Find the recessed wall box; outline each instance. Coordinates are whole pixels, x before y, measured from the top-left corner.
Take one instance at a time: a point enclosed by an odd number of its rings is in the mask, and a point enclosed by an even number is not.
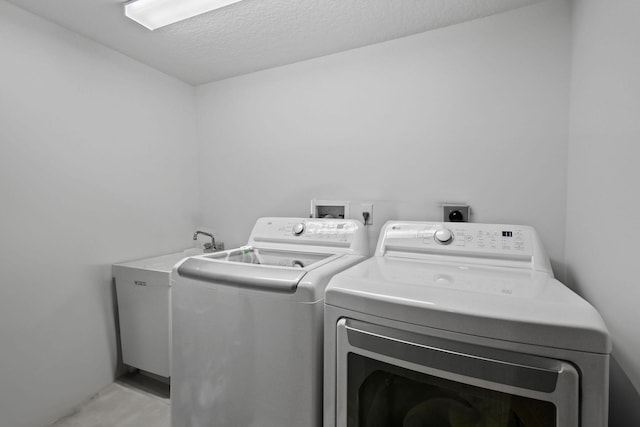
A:
[[[335,218],[342,219],[349,218],[349,201],[314,200],[315,199],[311,201],[311,211],[310,216],[313,218]]]

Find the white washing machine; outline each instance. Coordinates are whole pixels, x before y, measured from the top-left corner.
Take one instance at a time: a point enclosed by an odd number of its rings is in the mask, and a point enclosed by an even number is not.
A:
[[[534,229],[523,226],[456,223],[408,222],[388,222],[381,232],[375,256],[335,276],[327,287],[325,297],[325,427],[439,426],[538,427],[606,427],[608,412],[608,367],[611,344],[605,323],[593,307],[554,278],[548,258]]]
[[[171,427],[320,427],[322,422],[323,295],[325,287],[333,275],[364,260],[369,254],[367,234],[362,223],[352,220],[325,219],[261,218],[256,223],[246,247],[186,259],[175,267],[172,273],[172,332]]]

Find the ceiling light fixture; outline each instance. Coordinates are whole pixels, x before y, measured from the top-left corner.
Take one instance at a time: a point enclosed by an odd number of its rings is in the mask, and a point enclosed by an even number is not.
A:
[[[125,4],[125,15],[131,19],[151,30],[175,23],[213,10],[221,8],[240,1],[241,0],[134,0]]]

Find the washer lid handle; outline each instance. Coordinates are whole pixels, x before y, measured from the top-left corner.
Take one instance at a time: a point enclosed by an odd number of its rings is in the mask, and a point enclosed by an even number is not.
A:
[[[210,283],[240,288],[245,288],[273,292],[292,293],[296,291],[298,283],[306,275],[307,271],[301,269],[275,268],[270,266],[252,265],[237,265],[200,259],[190,258],[185,261],[178,267],[177,272],[179,276]]]

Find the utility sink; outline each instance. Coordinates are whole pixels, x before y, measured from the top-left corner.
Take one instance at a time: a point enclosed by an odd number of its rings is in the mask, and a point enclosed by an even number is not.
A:
[[[133,269],[153,271],[170,272],[175,264],[187,257],[203,254],[202,250],[194,248],[190,248],[179,252],[148,258],[132,261],[117,264],[113,264],[113,268],[120,267],[124,267]]]
[[[170,377],[170,348],[171,344],[170,327],[170,274],[173,266],[186,257],[203,254],[201,249],[192,248],[179,252],[112,265],[112,271],[116,286],[123,362],[127,365],[166,378]]]

